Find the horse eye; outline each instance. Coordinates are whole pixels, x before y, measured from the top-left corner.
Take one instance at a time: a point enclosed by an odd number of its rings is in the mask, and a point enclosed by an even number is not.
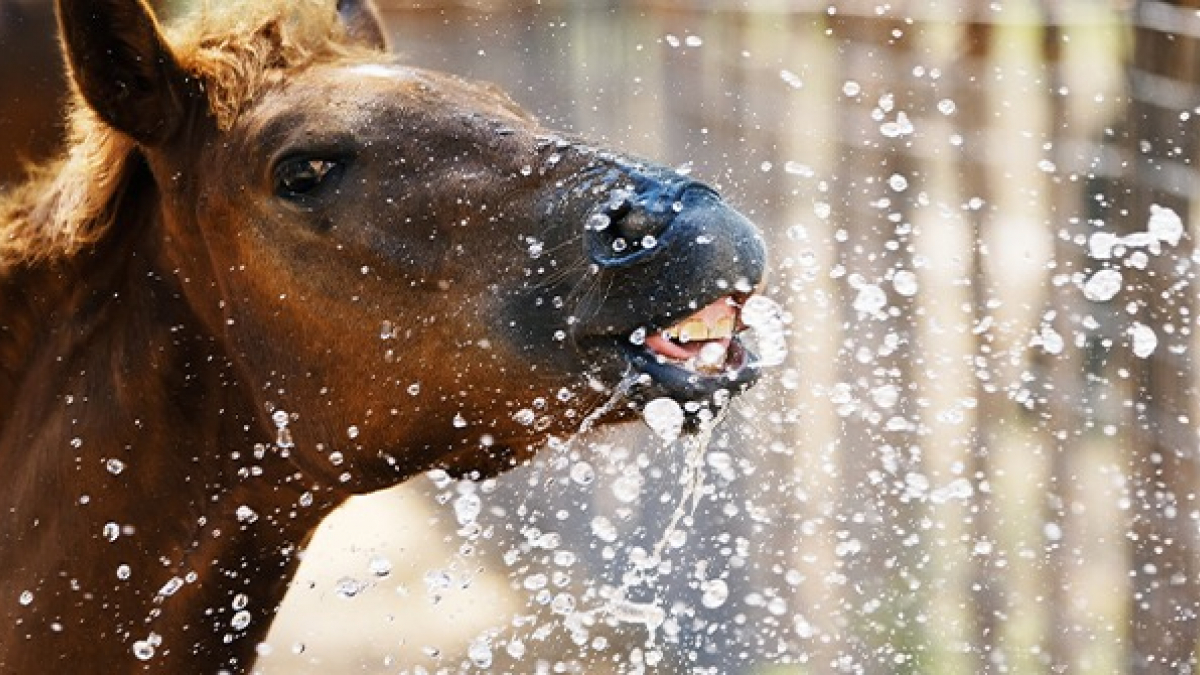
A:
[[[307,158],[285,161],[276,168],[275,175],[276,190],[279,195],[285,197],[298,197],[311,194],[323,185],[342,166],[339,162],[322,159]]]

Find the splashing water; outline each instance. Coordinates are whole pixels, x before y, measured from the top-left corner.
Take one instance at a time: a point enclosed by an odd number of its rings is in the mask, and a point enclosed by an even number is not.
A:
[[[651,588],[657,582],[659,564],[665,551],[671,543],[679,540],[680,525],[685,516],[694,515],[703,496],[704,461],[715,427],[724,419],[728,409],[724,408],[716,417],[702,422],[695,434],[676,438],[685,448],[683,475],[679,479],[682,489],[668,523],[658,538],[649,555],[631,556],[631,569],[623,575],[621,585],[608,596],[606,602],[598,610],[617,622],[641,624],[647,628],[647,646],[654,645],[656,630],[666,621],[666,611],[655,602],[636,602],[629,600],[630,592],[640,586]],[[674,441],[667,441],[668,446]]]
[[[741,310],[741,321],[753,331],[757,341],[757,351],[761,365],[767,367],[781,365],[787,357],[786,320],[784,311],[776,302],[764,296],[754,295],[747,300]]]
[[[285,410],[277,410],[272,413],[272,421],[276,425],[277,431],[276,446],[281,449],[288,449],[294,447],[294,441],[289,426],[290,416]]]
[[[669,522],[654,548],[653,557],[660,558],[668,543],[673,538],[684,516],[694,514],[703,495],[704,465],[704,458],[710,444],[714,429],[728,413],[728,408],[723,408],[714,419],[702,423],[694,435],[686,436],[681,439],[686,450],[684,473],[679,480],[683,488]]]
[[[643,418],[647,425],[662,439],[669,444],[679,438],[682,433],[686,418],[682,406],[673,399],[663,397],[649,401],[643,408]]]
[[[1088,300],[1094,302],[1107,302],[1115,297],[1121,290],[1123,283],[1123,277],[1119,270],[1108,268],[1099,270],[1086,281],[1083,287],[1083,293]]]
[[[640,374],[629,367],[618,384],[613,388],[610,396],[606,401],[591,412],[583,419],[568,445],[576,438],[591,430],[599,419],[613,411],[627,396],[640,379]]]

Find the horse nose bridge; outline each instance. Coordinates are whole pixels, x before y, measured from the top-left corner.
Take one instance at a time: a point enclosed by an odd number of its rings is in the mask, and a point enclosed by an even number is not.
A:
[[[703,184],[676,174],[665,176],[635,174],[629,187],[612,190],[588,220],[589,242],[593,260],[608,267],[632,264],[652,253],[659,245],[661,239],[688,209],[701,207],[720,199],[715,191]]]

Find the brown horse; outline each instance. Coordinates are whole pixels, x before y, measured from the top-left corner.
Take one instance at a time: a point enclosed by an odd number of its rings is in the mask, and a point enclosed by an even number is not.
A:
[[[753,227],[705,186],[673,172],[546,131],[494,87],[398,65],[383,50],[383,33],[370,8],[351,0],[326,8],[292,0],[207,11],[165,34],[143,0],[58,0],[59,21],[75,92],[67,154],[0,204],[0,672],[242,672],[249,668],[297,563],[297,555],[322,517],[351,495],[390,486],[434,467],[469,476],[492,475],[528,458],[550,434],[571,434],[586,420],[611,422],[634,416],[639,401],[664,398],[711,405],[753,380],[757,367],[734,334],[739,306],[761,281],[765,251]]]

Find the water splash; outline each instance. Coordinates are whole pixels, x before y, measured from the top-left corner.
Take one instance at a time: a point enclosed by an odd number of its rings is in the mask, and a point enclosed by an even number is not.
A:
[[[787,317],[783,309],[774,301],[764,296],[754,295],[747,300],[741,310],[741,321],[754,332],[759,361],[762,366],[768,367],[782,364],[786,358],[788,351],[786,336]],[[856,310],[858,305],[856,300]]]
[[[647,425],[662,439],[668,443],[673,442],[681,436],[686,419],[682,406],[673,399],[664,397],[651,400],[643,407],[643,418]]]
[[[290,430],[288,426],[290,421],[290,416],[285,410],[277,410],[272,413],[272,420],[277,429],[276,446],[281,449],[288,449],[294,447],[294,441]]]
[[[681,540],[681,524],[685,517],[694,515],[703,496],[704,474],[704,461],[714,430],[727,414],[727,409],[723,409],[717,416],[702,422],[695,434],[678,437],[675,442],[682,444],[684,451],[684,470],[678,481],[682,487],[668,522],[648,554],[639,554],[636,548],[630,558],[630,567],[622,577],[620,586],[608,593],[606,601],[597,611],[620,623],[643,624],[647,630],[647,648],[655,644],[657,630],[666,621],[667,611],[656,602],[636,602],[628,599],[639,586],[651,590],[657,582],[663,556],[668,547]],[[667,448],[674,442],[667,442]]]

